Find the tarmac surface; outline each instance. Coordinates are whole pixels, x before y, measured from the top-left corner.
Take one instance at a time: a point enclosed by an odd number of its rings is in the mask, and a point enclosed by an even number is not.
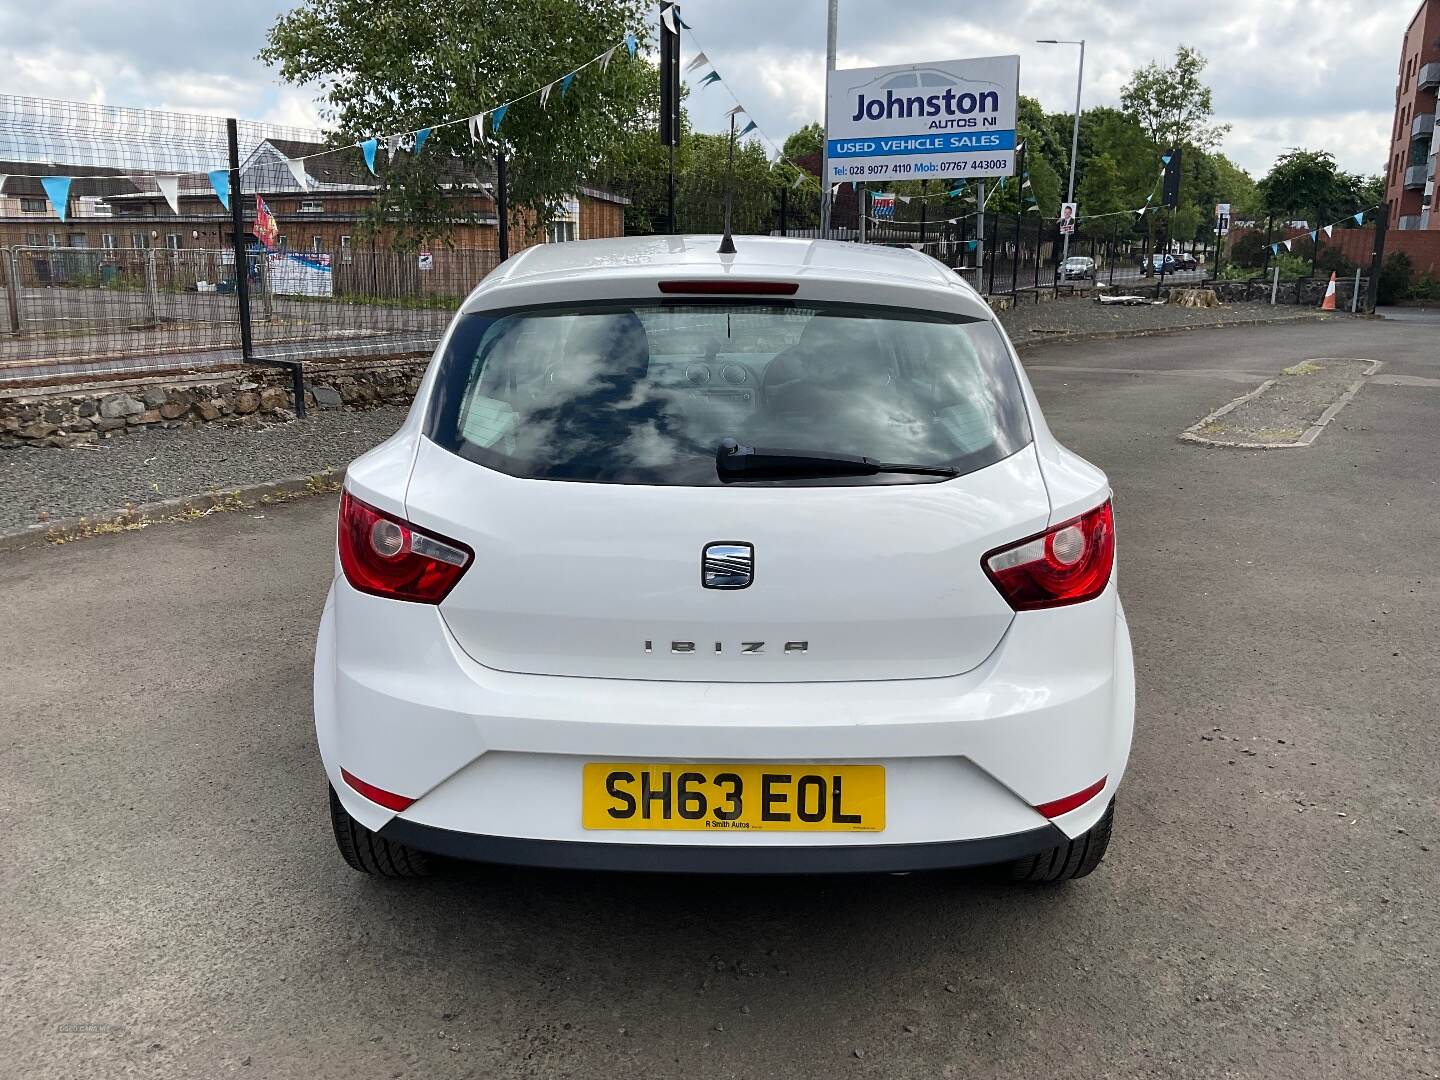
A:
[[[332,568],[333,500],[327,497],[0,555],[0,692],[8,717],[0,774],[1,926],[0,989],[9,1017],[0,1045],[6,1075],[44,1077],[875,1077],[1440,1077],[1440,811],[1435,552],[1440,546],[1440,322],[1415,318],[1200,331],[1173,337],[1046,346],[1025,360],[1056,434],[1109,472],[1116,494],[1121,586],[1134,638],[1140,694],[1136,736],[1108,861],[1089,879],[1056,889],[1010,889],[973,875],[747,880],[588,875],[478,868],[419,883],[378,882],[349,871],[334,851],[309,715],[311,643]],[[1181,443],[1180,430],[1283,368],[1316,356],[1367,357],[1385,364],[1309,448],[1241,452]]]

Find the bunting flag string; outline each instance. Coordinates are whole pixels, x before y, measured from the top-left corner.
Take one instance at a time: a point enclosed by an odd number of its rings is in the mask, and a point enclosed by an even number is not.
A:
[[[734,107],[726,113],[726,117],[745,115],[749,120],[739,135],[755,132],[767,143],[777,159],[795,171],[796,176],[791,185],[796,186],[812,181],[818,189],[823,181],[785,156],[783,149],[760,125],[719,73],[718,69],[708,57],[690,26],[677,16],[678,24],[689,32],[691,42],[696,50],[696,54],[685,66],[684,71],[688,73],[709,66],[711,70],[699,80],[698,88],[702,89],[713,83],[720,83],[734,102]],[[666,11],[675,11],[671,7]]]
[[[507,103],[496,108],[492,113],[492,131],[498,134],[500,127],[505,115],[509,107]]]
[[[59,176],[45,176],[41,181],[48,200],[62,222],[66,221],[68,215],[71,178]]]
[[[285,158],[286,165],[302,191],[309,191],[309,176],[305,169],[303,161],[297,159]]]
[[[1293,242],[1302,236],[1308,236],[1312,243],[1318,243],[1318,233],[1323,232],[1327,238],[1333,238],[1333,229],[1343,222],[1335,222],[1302,233],[1298,233],[1291,237],[1273,242],[1269,244],[1272,256],[1278,254],[1281,246],[1288,252],[1293,251]],[[1378,204],[1348,216],[1346,220],[1353,220],[1357,226],[1363,226],[1365,215],[1380,208]]]
[[[215,169],[207,173],[212,189],[226,210],[230,210],[230,177],[228,169]]]
[[[510,106],[533,97],[539,97],[543,108],[557,83],[563,97],[579,73],[592,65],[599,65],[603,72],[622,46],[632,58],[637,55],[639,39],[633,32],[627,32],[624,38],[578,67],[532,91],[476,115],[438,121],[415,130],[374,136],[358,142],[332,147],[309,154],[283,160],[291,174],[302,189],[308,190],[311,181],[303,162],[348,150],[361,149],[368,171],[377,176],[375,158],[382,141],[392,162],[397,151],[409,145],[412,154],[419,154],[434,130],[460,124],[468,124],[472,142],[483,140],[483,121],[486,116],[493,116],[493,128],[498,131],[502,119]],[[75,178],[50,174],[17,174],[0,174],[0,188],[9,176],[25,176],[40,180],[53,207],[63,222],[67,217],[70,186]],[[175,202],[167,191],[167,185],[174,179],[178,193],[178,178],[196,173],[163,174],[143,172],[134,174],[106,173],[103,179],[124,179],[137,182],[154,181],[174,210]],[[229,169],[222,167],[204,171],[216,196],[228,211],[230,196]]]
[[[179,205],[179,186],[180,176],[175,174],[155,175],[155,181],[162,195],[171,209],[172,213],[178,217],[180,212]]]

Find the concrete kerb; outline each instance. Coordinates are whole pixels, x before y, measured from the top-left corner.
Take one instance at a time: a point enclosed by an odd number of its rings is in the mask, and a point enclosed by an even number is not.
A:
[[[345,470],[327,470],[315,474],[222,489],[206,493],[147,503],[121,511],[46,521],[14,530],[0,531],[0,552],[46,543],[61,544],[100,535],[139,530],[157,524],[189,520],[214,513],[247,510],[311,495],[332,493],[339,490]]]
[[[1190,426],[1178,435],[1181,440],[1222,448],[1267,450],[1309,447],[1346,404],[1353,400],[1368,379],[1382,366],[1384,362],[1357,358],[1371,365],[1308,427],[1298,440],[1285,443],[1260,443],[1245,441],[1216,439],[1199,434],[1200,430],[1247,402],[1259,397],[1277,382],[1277,378],[1268,379],[1255,389],[1227,403]],[[1340,358],[1317,357],[1307,359],[1317,361]]]
[[[1201,324],[1128,330],[1092,331],[1019,341],[1011,340],[1017,352],[1021,352],[1047,345],[1172,335],[1219,328],[1250,327],[1290,324],[1302,322],[1325,321],[1332,316],[1328,313],[1321,315],[1312,313],[1292,315],[1270,319],[1240,319]]]

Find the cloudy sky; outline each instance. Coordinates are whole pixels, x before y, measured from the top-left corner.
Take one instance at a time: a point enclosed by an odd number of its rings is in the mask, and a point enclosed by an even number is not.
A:
[[[1076,49],[1033,44],[1036,37],[1086,38],[1085,102],[1114,104],[1132,69],[1153,59],[1164,62],[1182,42],[1209,56],[1217,119],[1233,125],[1223,149],[1255,175],[1263,174],[1278,153],[1291,146],[1330,149],[1347,170],[1381,172],[1387,148],[1401,36],[1419,0],[1209,0],[1202,4],[1115,4],[1107,0],[1012,0],[1006,4],[970,0],[840,0],[839,67],[849,67],[1014,53],[1021,55],[1021,89],[1055,112],[1073,108]],[[0,0],[0,92],[228,115],[299,125],[316,124],[317,107],[305,91],[285,86],[254,57],[284,0],[243,0],[238,4],[199,4],[186,0],[48,0]],[[823,112],[825,0],[687,0],[683,10],[697,37],[685,40],[687,61],[697,39],[735,94],[775,140]],[[712,86],[691,94],[691,113],[700,130],[720,130],[731,101],[722,86]]]

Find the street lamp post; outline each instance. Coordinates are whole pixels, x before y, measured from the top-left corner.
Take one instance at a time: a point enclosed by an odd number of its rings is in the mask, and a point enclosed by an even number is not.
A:
[[[1075,183],[1076,161],[1078,154],[1078,137],[1081,108],[1081,91],[1083,79],[1085,40],[1037,39],[1037,43],[1048,44],[1076,44],[1080,48],[1074,118],[1072,132],[1072,144],[1069,169],[1069,177],[1067,201],[1071,203],[1075,202]],[[1062,259],[1068,257],[1070,233],[1064,233],[1063,238],[1063,252]]]

